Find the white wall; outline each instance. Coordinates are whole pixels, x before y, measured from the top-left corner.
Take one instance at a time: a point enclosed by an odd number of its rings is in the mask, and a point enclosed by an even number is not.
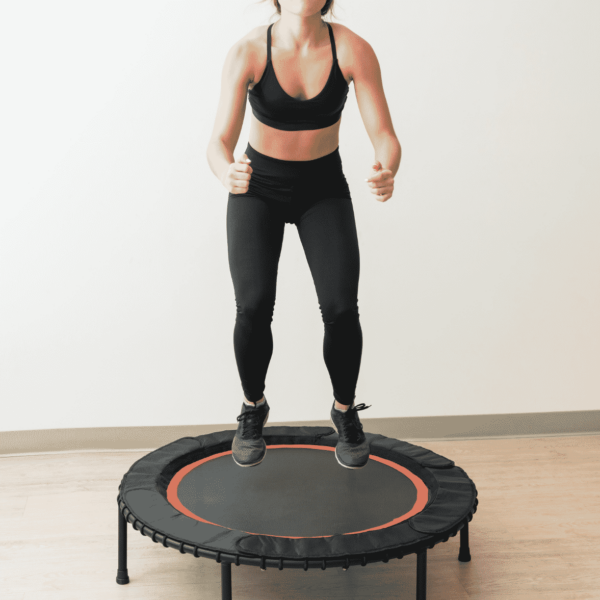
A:
[[[235,303],[228,266],[225,221],[227,193],[206,164],[205,151],[217,106],[221,68],[228,48],[251,28],[268,20],[272,8],[245,0],[227,2],[106,0],[4,3],[0,15],[0,262],[0,430],[109,426],[231,423],[234,428],[242,397],[233,351]],[[393,199],[383,205],[373,200],[364,182],[374,155],[351,88],[341,130],[340,150],[354,200],[361,253],[359,305],[365,340],[356,402],[373,405],[363,418],[599,409],[600,319],[600,78],[599,3],[595,0],[411,1],[379,0],[376,10],[360,0],[338,0],[338,20],[372,43],[381,64],[385,91],[404,154]],[[333,397],[322,355],[323,328],[313,283],[294,226],[286,226],[273,328],[275,348],[265,391],[272,407],[271,421],[327,419]],[[249,126],[249,107],[235,158],[246,148]]]

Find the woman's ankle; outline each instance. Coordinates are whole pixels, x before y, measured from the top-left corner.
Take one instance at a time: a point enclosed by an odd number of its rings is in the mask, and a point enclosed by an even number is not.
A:
[[[260,400],[256,401],[250,401],[246,398],[244,396],[244,403],[248,405],[255,406],[258,404],[262,404],[265,399],[264,394],[263,396]]]
[[[344,411],[344,412],[351,407],[354,403],[353,401],[350,405],[344,405],[335,400],[334,403],[334,405],[337,410]]]

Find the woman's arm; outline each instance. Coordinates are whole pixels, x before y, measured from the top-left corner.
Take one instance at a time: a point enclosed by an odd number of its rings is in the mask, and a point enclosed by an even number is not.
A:
[[[234,44],[227,54],[222,71],[220,96],[213,129],[206,152],[207,159],[212,171],[219,180],[225,185],[223,179],[228,170],[230,164],[234,162],[233,152],[237,144],[244,120],[248,86],[253,77],[251,65],[249,34]]]
[[[394,178],[399,168],[401,157],[401,146],[395,133],[383,87],[380,66],[374,50],[368,42],[356,34],[352,32],[351,55],[351,68],[358,107],[367,132],[375,151],[374,175],[368,179],[371,190],[380,201],[386,201],[393,194]]]

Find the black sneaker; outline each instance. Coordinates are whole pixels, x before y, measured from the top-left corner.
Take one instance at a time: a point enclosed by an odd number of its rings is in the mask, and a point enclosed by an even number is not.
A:
[[[239,423],[232,445],[232,457],[236,464],[243,467],[249,467],[258,465],[264,458],[266,454],[266,443],[262,436],[262,428],[267,423],[270,409],[265,396],[264,403],[258,406],[250,406],[243,402],[242,407],[242,413],[236,418]]]
[[[363,426],[360,422],[357,412],[370,407],[363,404],[351,406],[345,413],[335,409],[335,400],[331,410],[331,421],[339,436],[335,451],[335,455],[338,462],[341,466],[351,469],[359,469],[365,467],[368,461],[370,452],[370,446],[363,431]]]

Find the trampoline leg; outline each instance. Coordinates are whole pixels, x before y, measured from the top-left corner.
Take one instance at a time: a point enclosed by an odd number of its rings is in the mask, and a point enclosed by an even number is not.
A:
[[[116,582],[121,585],[130,583],[129,582],[127,567],[127,522],[119,508],[118,535],[118,569]]]
[[[232,600],[232,591],[231,568],[231,563],[221,562],[221,568],[222,590],[222,600]]]
[[[426,582],[427,560],[427,549],[423,549],[423,550],[417,553],[417,589],[416,596],[417,600],[426,600]]]
[[[469,547],[468,522],[464,526],[460,531],[460,546],[458,560],[462,562],[470,562],[471,558]]]

